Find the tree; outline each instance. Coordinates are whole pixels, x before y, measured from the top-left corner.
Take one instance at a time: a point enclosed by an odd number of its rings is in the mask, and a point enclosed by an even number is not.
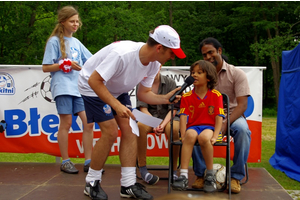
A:
[[[149,31],[159,25],[164,24],[171,25],[179,34],[181,38],[181,46],[187,56],[185,59],[177,59],[168,62],[164,65],[189,66],[197,60],[202,59],[198,48],[199,42],[208,37],[215,37],[221,42],[224,48],[223,52],[228,56],[231,64],[238,66],[268,66],[264,74],[264,107],[273,101],[277,103],[279,87],[281,54],[282,50],[289,50],[299,43],[293,40],[300,35],[299,16],[300,7],[297,2],[266,2],[252,1],[248,2],[224,1],[123,1],[56,1],[52,2],[40,1],[36,2],[4,1],[0,3],[0,64],[42,64],[45,44],[55,25],[58,9],[66,5],[72,5],[78,9],[83,23],[82,29],[73,34],[94,54],[103,47],[117,40],[130,40],[143,42],[147,40]]]
[[[280,17],[287,12],[288,8],[293,9],[295,8],[289,7],[287,3],[281,2],[272,2],[274,3],[266,2],[260,2],[260,7],[257,8],[259,13],[261,14],[260,21],[253,22],[254,26],[259,28],[265,30],[267,38],[262,38],[258,41],[251,45],[251,48],[256,55],[258,55],[259,59],[269,58],[271,63],[273,74],[273,80],[274,88],[276,99],[276,105],[278,105],[279,92],[280,78],[280,73],[281,69],[280,64],[281,58],[281,54],[283,50],[290,49],[294,48],[297,44],[293,40],[290,30],[290,26],[291,26],[288,22],[284,21],[284,17]]]

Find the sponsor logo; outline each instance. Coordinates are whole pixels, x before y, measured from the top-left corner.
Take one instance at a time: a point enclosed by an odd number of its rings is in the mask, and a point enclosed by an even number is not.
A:
[[[29,135],[32,137],[40,136],[42,133],[48,135],[48,141],[52,143],[57,143],[57,134],[59,126],[59,116],[52,114],[46,115],[44,116],[39,113],[38,108],[30,108],[28,113],[20,109],[6,110],[4,112],[5,120],[7,123],[7,128],[5,132],[5,138],[17,138],[25,136],[29,131]],[[79,133],[83,131],[82,124],[77,120],[79,116],[72,116],[72,123],[71,127],[70,132],[75,133]],[[99,129],[99,125],[97,128],[95,123],[95,128]]]
[[[2,72],[0,72],[0,95],[14,95],[15,93],[15,84],[13,78],[10,74]]]
[[[206,107],[206,106],[204,102],[201,102],[198,107],[198,108],[202,108]]]

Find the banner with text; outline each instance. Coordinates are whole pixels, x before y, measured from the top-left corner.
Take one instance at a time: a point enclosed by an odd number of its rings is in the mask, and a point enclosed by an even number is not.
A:
[[[60,157],[60,153],[57,139],[57,135],[59,123],[59,117],[56,111],[56,107],[51,95],[50,88],[51,77],[49,73],[43,73],[41,66],[12,67],[2,65],[0,68],[0,121],[4,119],[7,123],[7,129],[2,133],[0,133],[0,152],[31,153],[44,153]],[[248,162],[260,162],[261,158],[261,134],[262,112],[262,68],[258,67],[241,67],[246,73],[250,84],[251,96],[248,100],[248,108],[245,114],[247,118],[249,126],[252,132],[251,136],[252,138]],[[73,120],[69,135],[69,157],[84,158],[82,140],[82,123],[78,116],[73,116]],[[166,136],[163,134],[159,137],[154,134],[148,134],[148,147],[147,156],[168,156],[168,144]],[[180,69],[180,67],[163,67],[161,72],[175,80],[178,86],[182,85],[186,77],[189,76],[189,71]],[[119,149],[121,134],[119,131],[119,135],[111,149],[110,155],[119,155]],[[98,125],[94,124],[94,145],[101,137],[101,132]],[[215,157],[225,157],[225,148],[219,147],[215,148]],[[129,92],[133,107],[136,107],[136,102],[135,89]],[[189,87],[185,91],[193,89]],[[233,154],[233,144],[231,150]]]

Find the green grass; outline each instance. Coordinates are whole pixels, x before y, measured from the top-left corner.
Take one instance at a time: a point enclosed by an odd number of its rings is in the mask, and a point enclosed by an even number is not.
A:
[[[273,168],[269,163],[270,157],[274,154],[275,150],[276,129],[276,125],[277,117],[263,117],[262,126],[262,157],[260,163],[248,163],[248,167],[253,167],[264,168],[278,181],[280,185],[287,190],[299,190],[300,186],[300,182],[296,181],[292,179],[287,176],[282,172]],[[53,163],[56,161],[55,157],[45,154],[38,153],[32,154],[5,153],[0,153],[0,162],[32,162]],[[167,157],[147,157],[147,165],[163,165],[167,166],[169,161]],[[111,164],[120,164],[118,156],[109,156],[106,163]],[[75,163],[84,163],[84,158],[70,158]],[[225,159],[219,158],[215,158],[213,162],[218,163],[225,164]],[[192,165],[192,160],[189,164]],[[249,177],[249,181],[252,179]]]

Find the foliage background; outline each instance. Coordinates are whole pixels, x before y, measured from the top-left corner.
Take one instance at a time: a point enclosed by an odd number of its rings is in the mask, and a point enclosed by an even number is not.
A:
[[[295,1],[270,1],[264,2],[258,1],[167,1],[37,1],[0,1],[0,64],[41,65],[46,42],[56,23],[57,10],[66,5],[73,5],[78,9],[83,23],[82,29],[78,31],[75,35],[93,54],[103,47],[117,40],[129,40],[146,42],[148,36],[148,32],[160,24],[168,24],[175,28],[180,35],[182,47],[188,57],[182,60],[169,61],[166,65],[189,66],[195,61],[202,58],[197,47],[201,40],[207,37],[216,37],[224,47],[224,53],[229,57],[230,63],[239,66],[266,66],[267,68],[264,72],[264,84],[263,103],[265,108],[276,108],[278,96],[281,66],[281,50],[291,50],[298,44],[297,39],[300,31],[299,22],[299,3]]]

